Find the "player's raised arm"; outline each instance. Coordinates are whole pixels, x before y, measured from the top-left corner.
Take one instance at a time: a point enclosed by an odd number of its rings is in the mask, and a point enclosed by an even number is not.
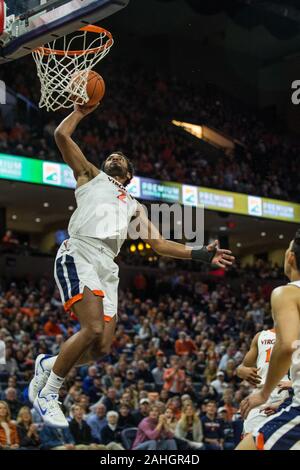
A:
[[[237,368],[237,375],[242,379],[248,381],[251,385],[256,386],[260,384],[261,380],[260,375],[259,377],[257,366],[256,368],[258,353],[258,338],[261,333],[257,333],[253,339],[249,350],[246,354],[242,363]]]
[[[208,246],[204,246],[200,249],[193,249],[182,244],[164,239],[157,228],[152,223],[148,218],[143,206],[139,205],[138,214],[142,239],[149,244],[156,253],[162,256],[171,257],[179,259],[191,259],[205,263],[217,265],[222,268],[226,268],[232,265],[234,258],[231,251],[222,249],[219,246],[218,240]]]
[[[86,177],[90,180],[101,171],[86,159],[79,147],[71,137],[80,121],[86,116],[96,109],[98,105],[93,107],[81,106],[75,105],[73,112],[62,121],[55,131],[55,140],[65,162],[70,166],[74,173],[74,176],[77,181],[81,177]]]

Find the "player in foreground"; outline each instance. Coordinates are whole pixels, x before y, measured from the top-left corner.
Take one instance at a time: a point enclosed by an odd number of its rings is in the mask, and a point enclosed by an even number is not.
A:
[[[143,207],[124,189],[133,176],[132,163],[120,152],[112,153],[105,161],[100,170],[88,161],[71,137],[80,121],[97,107],[75,106],[74,110],[57,128],[55,138],[64,160],[72,169],[77,182],[76,194],[77,208],[71,218],[68,229],[70,238],[62,243],[55,261],[55,277],[66,310],[72,312],[80,322],[81,329],[64,343],[58,356],[53,357],[38,355],[35,366],[35,375],[29,386],[29,397],[47,424],[56,427],[67,427],[68,423],[61,410],[58,400],[59,390],[66,376],[72,367],[98,360],[109,352],[116,326],[118,277],[118,267],[114,261],[127,235],[130,222],[134,216],[140,229],[141,236],[159,255],[183,259],[192,259],[226,268],[232,264],[234,258],[229,250],[220,249],[217,241],[210,245],[199,249],[191,249],[182,244],[165,240],[149,220]]]
[[[251,395],[244,400],[241,405],[241,412],[245,419],[251,410],[260,406],[267,402],[277,385],[287,373],[290,367],[290,372],[293,390],[293,399],[290,405],[281,409],[278,413],[268,418],[262,426],[257,428],[242,441],[236,449],[241,450],[300,450],[300,360],[299,356],[300,350],[300,229],[286,251],[284,265],[285,273],[290,280],[288,285],[276,288],[272,293],[271,302],[276,334],[276,342],[272,352],[266,381],[262,389],[257,393]]]
[[[262,388],[266,380],[272,351],[276,340],[276,334],[274,329],[259,331],[253,339],[249,350],[245,356],[242,364],[237,369],[237,375],[242,379],[248,382],[256,389]],[[270,395],[269,399],[265,405],[252,409],[244,422],[244,426],[243,433],[244,437],[248,434],[253,432],[255,428],[260,427],[266,420],[271,409],[279,407],[288,396],[287,389],[291,387],[291,383],[286,375],[283,379]]]

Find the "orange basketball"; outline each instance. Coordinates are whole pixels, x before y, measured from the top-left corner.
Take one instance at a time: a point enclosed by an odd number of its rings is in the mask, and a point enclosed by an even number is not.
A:
[[[86,87],[87,94],[90,100],[85,104],[92,107],[102,100],[105,93],[105,83],[102,77],[96,72],[91,70],[89,73],[87,82]],[[75,74],[72,78],[70,86],[70,90],[78,91],[82,83],[82,80],[84,77],[85,72],[83,71]],[[70,100],[75,101],[80,104],[80,98],[78,101],[78,96],[74,96],[70,95]]]
[[[103,79],[99,74],[94,71],[90,71],[89,73],[87,85],[86,87],[89,98],[87,105],[92,106],[96,105],[99,102],[103,99],[105,92],[105,83]]]

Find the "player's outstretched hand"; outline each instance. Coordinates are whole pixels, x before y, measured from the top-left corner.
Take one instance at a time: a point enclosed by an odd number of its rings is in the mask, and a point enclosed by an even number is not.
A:
[[[212,264],[225,269],[233,264],[235,258],[230,250],[222,249],[220,248],[219,241],[215,240],[213,243],[207,246],[207,250],[210,251],[216,250],[216,253],[212,261]]]
[[[96,110],[100,103],[98,103],[94,106],[82,105],[75,104],[74,107],[74,111],[80,112],[83,116],[86,116],[91,113],[95,110]]]
[[[254,408],[255,408],[259,407],[267,401],[268,397],[265,396],[262,390],[258,392],[250,395],[241,402],[241,406],[240,408],[243,419],[246,419],[250,411]]]

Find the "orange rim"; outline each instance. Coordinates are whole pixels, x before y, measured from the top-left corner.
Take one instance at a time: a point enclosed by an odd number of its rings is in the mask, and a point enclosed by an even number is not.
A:
[[[87,54],[94,54],[98,52],[101,52],[105,50],[110,48],[113,44],[113,38],[111,33],[105,29],[94,25],[88,25],[79,29],[79,31],[85,31],[98,34],[104,33],[109,40],[103,45],[95,48],[84,50],[80,50],[68,51],[67,55],[72,56]],[[34,48],[34,52],[43,52],[44,55],[48,55],[52,54],[59,55],[65,55],[67,51],[57,49],[53,49],[42,46],[35,49]]]

